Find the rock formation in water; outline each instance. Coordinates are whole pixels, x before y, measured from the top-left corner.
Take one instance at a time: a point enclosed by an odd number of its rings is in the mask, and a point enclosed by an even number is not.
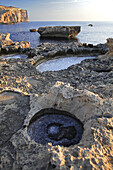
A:
[[[18,52],[22,49],[27,48],[31,47],[30,46],[30,42],[25,41],[17,42],[13,42],[10,38],[10,33],[5,33],[7,34],[0,33],[0,54],[8,54]]]
[[[27,10],[22,10],[24,9],[14,7],[12,6],[7,7],[5,6],[1,6],[0,4],[0,23],[5,24],[14,24],[20,22],[28,22],[29,21],[28,16]]]
[[[81,27],[79,26],[53,26],[49,27],[40,27],[38,30],[39,34],[40,32],[41,37],[56,38],[74,38],[77,34],[78,36],[79,31],[80,33]]]
[[[30,29],[30,32],[37,32],[37,29]]]

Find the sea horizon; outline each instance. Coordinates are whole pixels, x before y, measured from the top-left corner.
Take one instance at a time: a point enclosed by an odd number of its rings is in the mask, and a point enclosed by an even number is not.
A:
[[[60,41],[56,40],[40,39],[40,36],[38,32],[30,32],[30,29],[37,29],[37,31],[39,27],[52,26],[81,26],[81,32],[75,37],[77,38],[79,42],[83,43],[94,44],[94,45],[102,43],[106,43],[106,39],[109,38],[111,38],[113,34],[113,22],[111,21],[31,21],[27,22],[23,22],[12,25],[0,25],[0,32],[3,33],[9,32],[11,35],[11,39],[14,41],[28,41],[31,43],[31,47],[35,47],[41,43],[47,42],[54,43],[71,42],[68,40],[69,41],[61,40]],[[93,24],[93,27],[88,26],[89,24]]]

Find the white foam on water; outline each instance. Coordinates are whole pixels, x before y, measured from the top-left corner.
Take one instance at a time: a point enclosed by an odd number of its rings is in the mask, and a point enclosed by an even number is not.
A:
[[[77,64],[86,59],[92,59],[96,57],[66,57],[64,58],[60,58],[47,61],[43,63],[42,63],[36,67],[37,70],[41,72],[50,71],[57,71],[65,69],[67,69],[69,66]]]

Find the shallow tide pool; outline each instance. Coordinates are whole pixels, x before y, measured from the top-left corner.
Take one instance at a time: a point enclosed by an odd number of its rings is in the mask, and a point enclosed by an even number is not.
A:
[[[65,58],[61,58],[50,60],[47,61],[42,63],[36,67],[37,70],[41,72],[50,71],[57,71],[65,69],[67,69],[69,66],[77,64],[86,59],[92,59],[96,57],[63,57]]]
[[[2,58],[11,59],[12,58],[16,59],[20,58],[21,59],[25,59],[29,56],[25,55],[17,54],[9,54],[11,55],[5,55],[0,57]]]

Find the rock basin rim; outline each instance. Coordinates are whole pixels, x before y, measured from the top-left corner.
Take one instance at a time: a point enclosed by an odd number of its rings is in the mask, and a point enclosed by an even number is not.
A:
[[[67,111],[53,108],[45,108],[43,109],[42,109],[33,116],[29,123],[30,124],[26,126],[28,126],[34,122],[37,120],[35,119],[38,119],[40,117],[46,115],[44,114],[48,114],[53,115],[51,114],[65,115],[71,117],[74,119],[75,119],[79,122],[81,121],[75,116]],[[81,123],[82,125],[82,122]]]

